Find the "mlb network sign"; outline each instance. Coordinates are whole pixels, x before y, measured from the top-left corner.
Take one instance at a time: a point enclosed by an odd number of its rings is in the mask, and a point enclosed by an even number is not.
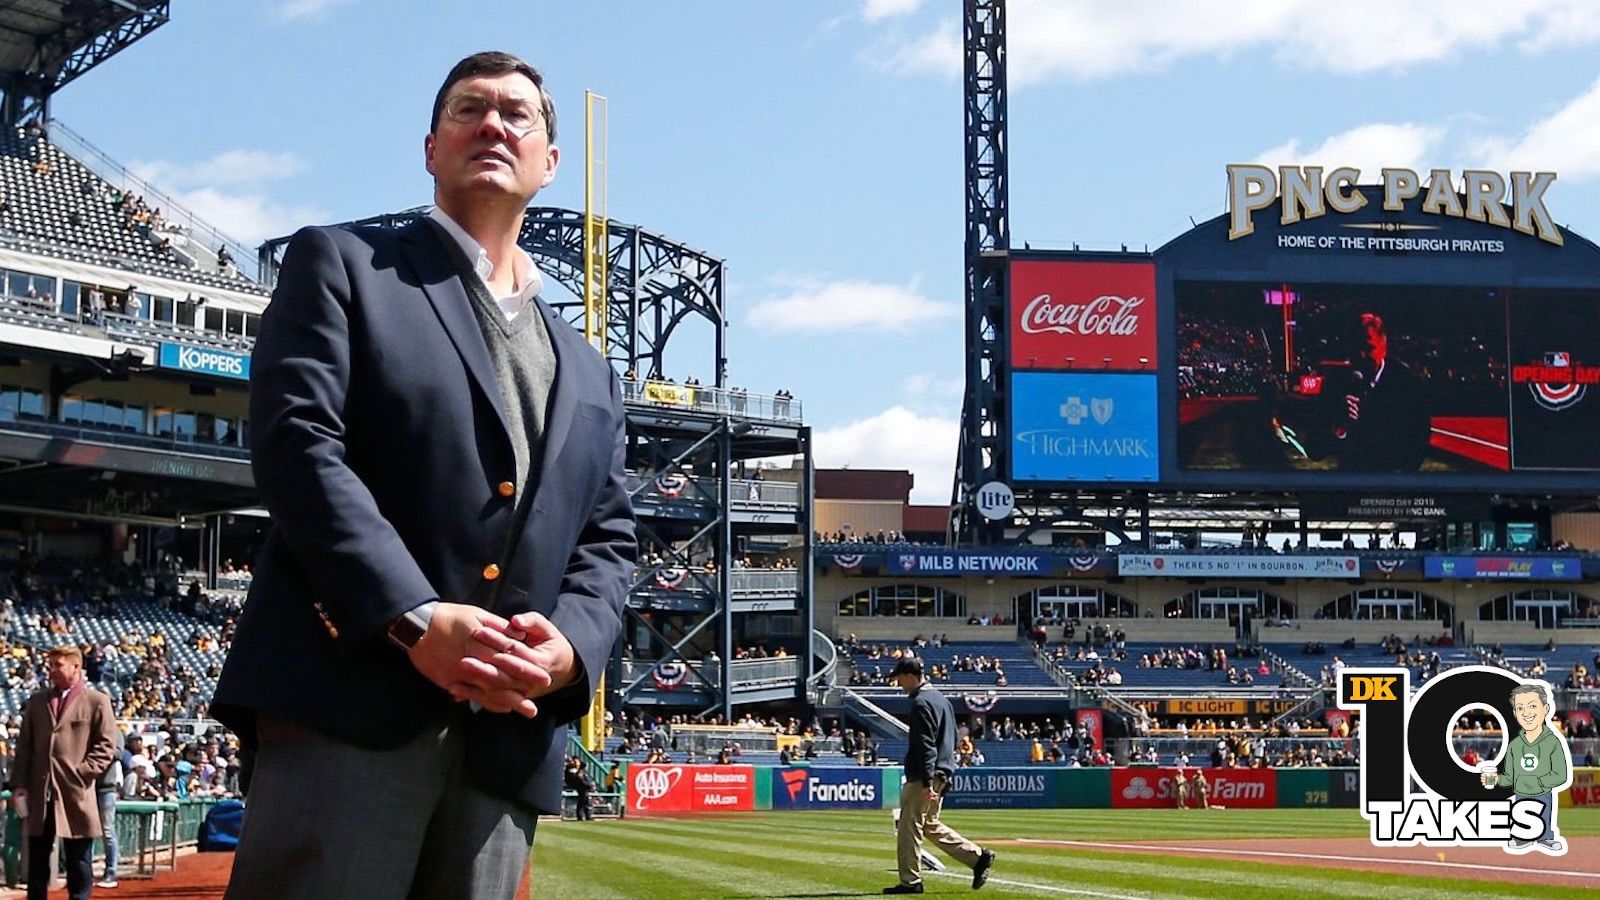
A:
[[[825,768],[781,768],[772,770],[772,804],[775,809],[882,809],[882,785],[883,771],[876,769],[866,770],[865,776],[855,769]]]
[[[181,344],[164,343],[160,345],[159,365],[164,368],[231,379],[248,381],[250,375],[250,356],[246,354]]]

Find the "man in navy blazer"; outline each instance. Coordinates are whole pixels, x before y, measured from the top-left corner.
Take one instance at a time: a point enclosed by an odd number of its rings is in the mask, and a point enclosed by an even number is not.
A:
[[[254,754],[246,820],[227,897],[511,897],[526,865],[538,812],[559,812],[568,723],[585,713],[617,637],[637,547],[624,472],[624,415],[618,380],[600,355],[537,297],[540,276],[517,242],[524,209],[556,173],[555,109],[536,69],[507,54],[481,52],[458,63],[439,90],[424,149],[437,203],[426,218],[404,228],[306,228],[292,238],[252,359],[250,434],[255,479],[273,520],[214,700],[213,714],[240,734]]]

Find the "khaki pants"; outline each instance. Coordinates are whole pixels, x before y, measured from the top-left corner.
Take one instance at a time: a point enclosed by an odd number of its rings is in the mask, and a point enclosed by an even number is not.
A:
[[[939,793],[929,800],[926,783],[919,781],[907,781],[902,789],[900,817],[897,838],[899,881],[905,885],[922,883],[920,852],[924,836],[935,842],[945,853],[969,868],[977,864],[982,849],[939,821],[943,792],[948,787],[944,779],[936,776],[934,783]]]

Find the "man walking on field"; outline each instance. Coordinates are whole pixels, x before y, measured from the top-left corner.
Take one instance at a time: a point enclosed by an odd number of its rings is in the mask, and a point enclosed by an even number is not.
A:
[[[922,839],[925,835],[935,841],[944,852],[973,870],[972,889],[979,889],[985,883],[996,856],[993,851],[983,849],[940,822],[939,815],[956,767],[954,751],[956,726],[954,711],[948,699],[926,683],[922,660],[908,655],[899,660],[888,679],[912,697],[909,743],[904,763],[906,782],[902,791],[897,845],[900,882],[883,890],[883,894],[922,894],[924,890],[921,868]]]

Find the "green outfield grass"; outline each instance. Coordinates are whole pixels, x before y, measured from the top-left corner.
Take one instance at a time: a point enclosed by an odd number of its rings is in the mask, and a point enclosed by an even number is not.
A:
[[[883,811],[815,813],[780,812],[677,819],[542,823],[533,859],[534,897],[578,900],[601,898],[709,900],[713,898],[818,898],[872,896],[896,880],[890,813]],[[1004,897],[1205,898],[1396,898],[1600,897],[1600,880],[1580,889],[1498,883],[1488,871],[1473,880],[1316,868],[1313,860],[1299,867],[1187,856],[1159,857],[1046,845],[1003,844],[990,884],[974,895],[964,870],[956,877],[928,877],[928,894]],[[1354,810],[1098,811],[1073,810],[948,811],[944,820],[977,842],[1021,838],[1100,841],[1366,836],[1368,827]],[[1566,809],[1561,812],[1561,828],[1567,836],[1600,835],[1600,809]],[[1568,853],[1560,868],[1600,872],[1600,861]],[[1507,865],[1518,865],[1518,857],[1507,856]]]

